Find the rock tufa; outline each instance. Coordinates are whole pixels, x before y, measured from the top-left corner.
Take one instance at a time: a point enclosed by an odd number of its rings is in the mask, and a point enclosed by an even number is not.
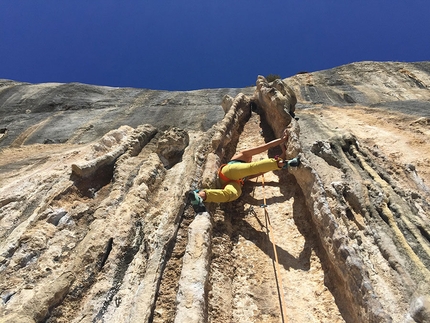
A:
[[[361,62],[313,73],[303,73],[269,83],[260,75],[255,87],[176,92],[113,88],[77,84],[32,84],[0,80],[0,304],[0,322],[258,322],[280,322],[282,313],[292,322],[429,322],[430,258],[430,154],[428,121],[430,108],[430,63]],[[236,152],[279,137],[287,127],[289,134],[285,149],[288,159],[300,154],[302,166],[265,174],[263,187],[261,176],[246,182],[240,200],[222,205],[207,205],[207,212],[195,214],[186,202],[187,190],[217,186],[216,170]],[[281,279],[286,307],[281,309],[277,279]],[[283,152],[277,147],[255,158],[273,157]],[[274,272],[275,250],[278,258],[277,277]]]

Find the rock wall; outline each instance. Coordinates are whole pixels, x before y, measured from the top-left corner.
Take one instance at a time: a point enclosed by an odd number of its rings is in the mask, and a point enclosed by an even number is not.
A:
[[[270,83],[259,76],[255,87],[244,89],[227,89],[175,92],[108,88],[77,84],[26,84],[2,80],[0,90],[0,322],[280,322],[282,314],[291,322],[430,322],[430,229],[429,225],[430,183],[429,109],[430,63],[387,63],[361,62],[313,73],[304,73]],[[242,197],[233,203],[207,205],[208,212],[195,214],[185,201],[188,189],[217,186],[216,170],[237,151],[278,137],[287,126],[290,136],[286,144],[288,158],[301,155],[301,167],[265,174],[266,188],[258,178],[245,184]],[[264,193],[273,225],[267,225],[260,210]],[[277,251],[281,277],[275,277],[273,249]],[[280,153],[274,148],[267,153],[269,157]],[[287,305],[281,305],[278,298],[281,292]]]
[[[143,124],[150,124],[161,129],[173,126],[189,130],[206,132],[225,115],[219,107],[224,96],[228,95],[234,97],[239,93],[252,94],[252,89],[224,89],[202,90],[183,92],[159,91],[143,89],[103,87],[76,83],[60,84],[53,83],[41,84],[33,84],[21,83],[5,80],[0,80],[0,147],[17,146],[24,144],[50,144],[54,143],[85,144],[99,139],[109,131],[127,125],[134,128]]]
[[[383,127],[372,123],[363,133],[352,127],[347,131],[336,131],[337,127],[327,127],[330,123],[320,122],[316,129],[315,117],[302,119],[301,128],[308,127],[302,137],[316,131],[322,138],[308,145],[309,149],[303,149],[308,160],[310,168],[303,167],[297,173],[296,178],[304,192],[308,192],[308,204],[326,250],[333,264],[332,269],[336,271],[345,286],[349,303],[356,304],[357,321],[382,322],[400,321],[411,322],[426,322],[430,319],[428,306],[430,274],[429,270],[428,207],[428,186],[421,186],[422,179],[409,186],[410,177],[409,162],[421,164],[422,176],[428,180],[428,147],[411,143],[406,151],[398,144],[396,154],[385,155],[388,144],[378,132],[372,146],[366,141],[371,127]],[[419,63],[406,66],[399,63],[379,64],[364,62],[317,73],[298,75],[287,81],[294,88],[298,79],[305,80],[296,91],[302,95],[302,108],[309,104],[318,108],[321,118],[325,107],[352,105],[354,110],[359,105],[381,109],[382,114],[394,116],[398,112],[399,120],[406,119],[406,133],[415,132],[410,126],[414,121],[428,118],[428,109],[417,108],[428,104],[429,90],[429,63]],[[397,287],[391,293],[402,294],[409,304],[409,312],[400,319],[393,316],[394,309],[390,308],[391,297],[385,288],[390,284]],[[417,159],[411,157],[407,163],[408,153],[416,149],[424,153]],[[403,135],[403,127],[397,123],[393,132],[400,131]],[[360,109],[361,113],[373,113],[374,110]],[[341,122],[337,119],[336,124],[342,130]],[[377,274],[382,272],[390,273],[386,276]],[[421,134],[428,133],[428,129]]]

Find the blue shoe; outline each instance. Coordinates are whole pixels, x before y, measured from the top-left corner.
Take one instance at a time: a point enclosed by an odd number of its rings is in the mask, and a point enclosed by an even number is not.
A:
[[[300,164],[300,158],[298,157],[292,159],[291,160],[285,161],[284,160],[284,164],[283,169],[287,169],[289,167],[298,167]]]
[[[196,191],[189,191],[188,194],[188,200],[192,206],[195,212],[197,213],[206,211],[205,204],[204,206],[203,200],[198,194],[198,190],[194,190]]]

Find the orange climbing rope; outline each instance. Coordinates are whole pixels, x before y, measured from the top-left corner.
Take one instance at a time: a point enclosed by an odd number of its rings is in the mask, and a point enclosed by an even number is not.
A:
[[[274,236],[273,231],[273,227],[271,226],[270,219],[267,209],[265,191],[265,187],[264,174],[262,174],[263,201],[264,204],[262,206],[264,209],[266,224],[267,229],[269,234],[269,237],[272,242],[275,260],[275,276],[277,284],[279,300],[280,300],[280,305],[282,318],[282,322],[284,323],[288,322],[286,315],[286,306],[283,291],[284,291],[282,282],[282,278],[280,275],[280,270],[279,263]]]

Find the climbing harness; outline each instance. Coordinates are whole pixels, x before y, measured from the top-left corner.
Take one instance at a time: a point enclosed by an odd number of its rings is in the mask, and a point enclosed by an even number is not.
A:
[[[288,321],[285,313],[286,309],[285,301],[283,293],[284,289],[283,288],[282,279],[280,276],[280,270],[279,263],[273,231],[273,228],[271,224],[269,215],[267,210],[267,206],[265,192],[265,185],[264,174],[262,174],[263,202],[261,206],[264,210],[265,217],[266,223],[266,227],[269,234],[269,237],[272,242],[275,260],[275,278],[277,283],[279,302],[280,300],[280,306],[282,318],[282,323],[287,323]]]

